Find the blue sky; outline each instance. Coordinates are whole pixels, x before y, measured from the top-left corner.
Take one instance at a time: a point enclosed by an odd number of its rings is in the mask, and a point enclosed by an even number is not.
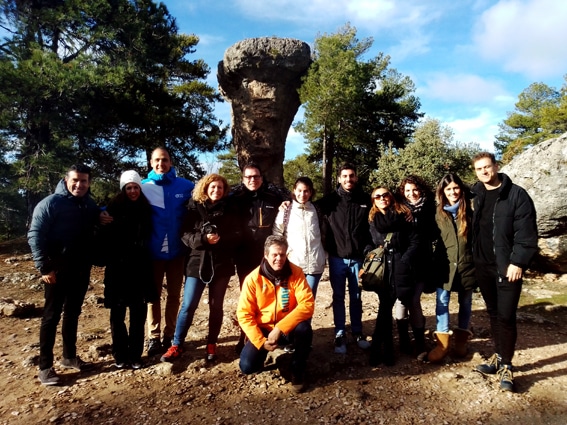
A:
[[[165,4],[176,19],[180,32],[195,34],[201,38],[193,59],[202,58],[210,67],[209,83],[217,88],[216,71],[218,62],[222,60],[225,50],[242,39],[269,36],[297,38],[312,45],[317,35],[334,33],[348,22],[358,30],[358,39],[371,37],[375,40],[369,55],[376,56],[380,51],[391,57],[391,66],[414,81],[422,104],[421,111],[451,127],[457,141],[478,143],[481,147],[492,151],[494,138],[498,131],[497,125],[513,110],[519,94],[533,82],[541,82],[558,89],[564,84],[564,76],[567,72],[567,1],[557,0],[344,0],[165,0]],[[292,158],[304,151],[304,140],[291,129],[286,143],[286,158]],[[216,115],[226,123],[230,123],[230,103],[217,104]]]

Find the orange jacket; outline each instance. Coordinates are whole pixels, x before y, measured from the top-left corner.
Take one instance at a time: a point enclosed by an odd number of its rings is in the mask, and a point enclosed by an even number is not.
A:
[[[244,280],[237,309],[237,315],[240,326],[246,335],[256,348],[260,349],[267,339],[262,333],[262,329],[272,331],[276,325],[286,336],[301,322],[311,318],[314,311],[314,297],[301,268],[290,263],[292,273],[288,281],[287,289],[276,285],[260,274],[260,266],[253,270]]]

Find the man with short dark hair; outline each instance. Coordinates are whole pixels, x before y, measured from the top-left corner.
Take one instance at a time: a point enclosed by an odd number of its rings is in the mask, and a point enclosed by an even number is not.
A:
[[[259,265],[263,257],[264,243],[267,237],[272,234],[273,225],[277,216],[279,207],[286,198],[284,192],[275,186],[264,181],[260,168],[257,164],[249,162],[242,169],[242,184],[233,188],[231,195],[239,207],[246,224],[240,246],[236,249],[235,261],[238,278],[241,286],[247,275]],[[245,336],[242,331],[235,350],[240,353],[245,341]]]
[[[45,301],[40,330],[39,380],[44,385],[56,385],[60,380],[53,368],[53,352],[58,324],[63,313],[62,329],[63,353],[60,365],[64,369],[85,370],[90,366],[77,356],[76,347],[78,320],[90,278],[94,229],[99,216],[99,210],[89,194],[91,179],[91,170],[87,165],[78,164],[70,167],[64,178],[58,184],[54,193],[40,201],[34,210],[28,236],[35,265],[41,274],[41,280],[44,284]]]
[[[515,392],[512,371],[512,358],[514,354],[517,336],[516,313],[522,289],[522,280],[523,274],[537,250],[537,235],[536,213],[532,199],[524,189],[514,184],[506,174],[498,173],[498,165],[493,154],[486,152],[482,152],[475,156],[472,161],[478,181],[471,190],[477,195],[473,199],[473,222],[472,226],[473,252],[477,280],[490,318],[491,331],[495,347],[495,353],[488,363],[477,366],[477,371],[488,374],[498,374],[500,379],[500,388],[505,391]]]
[[[295,345],[291,364],[292,384],[294,391],[299,392],[303,390],[305,369],[312,341],[312,329],[310,320],[314,311],[314,297],[301,268],[289,262],[287,255],[288,244],[284,236],[268,236],[265,242],[264,255],[259,267],[255,268],[244,280],[237,310],[238,322],[249,339],[240,355],[240,370],[247,375],[262,370],[267,354],[279,347],[291,344]]]
[[[372,246],[369,228],[368,216],[371,205],[370,196],[362,191],[358,186],[358,178],[355,166],[349,163],[344,163],[339,168],[337,189],[316,202],[328,223],[325,242],[328,258],[330,281],[333,292],[333,313],[335,328],[335,352],[339,354],[346,354],[346,336],[345,281],[348,282],[350,318],[353,338],[360,348],[367,349],[370,345],[363,334],[362,323],[362,310],[361,291],[358,284],[358,276],[365,254]]]
[[[150,163],[152,168],[147,178],[142,181],[142,190],[152,207],[152,223],[153,227],[150,245],[153,262],[154,283],[158,294],[157,301],[148,303],[148,315],[147,322],[149,337],[147,352],[149,356],[161,353],[164,349],[169,349],[174,334],[180,302],[180,296],[184,275],[185,258],[187,250],[181,240],[181,227],[186,210],[186,202],[190,199],[194,186],[193,182],[177,176],[168,151],[162,147],[157,147],[152,153]],[[161,334],[161,295],[163,287],[164,274],[167,282],[167,296],[165,310],[165,326],[163,330],[163,340],[160,340]]]

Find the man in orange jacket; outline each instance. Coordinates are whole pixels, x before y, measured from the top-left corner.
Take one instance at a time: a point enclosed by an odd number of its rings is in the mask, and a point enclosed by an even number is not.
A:
[[[301,268],[289,262],[287,256],[288,245],[286,239],[280,236],[268,236],[264,246],[264,256],[259,267],[253,270],[244,280],[237,310],[238,321],[248,340],[240,355],[240,368],[243,373],[250,374],[262,370],[268,352],[292,343],[295,349],[291,365],[292,383],[293,389],[297,392],[303,391],[305,370],[308,355],[310,351],[313,334],[310,321],[314,311],[314,297]]]

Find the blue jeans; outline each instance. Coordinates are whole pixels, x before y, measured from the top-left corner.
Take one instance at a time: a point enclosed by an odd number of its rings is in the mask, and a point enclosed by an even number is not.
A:
[[[316,296],[318,285],[321,278],[322,274],[306,274],[305,276],[307,282],[313,293],[315,299]]]
[[[196,310],[199,304],[201,297],[206,286],[199,278],[188,276],[185,282],[182,304],[177,319],[175,332],[172,344],[182,346],[184,342],[193,319]],[[230,276],[223,276],[221,277],[215,277],[212,282],[208,285],[209,295],[209,331],[207,341],[208,344],[216,344],[218,339],[223,319],[223,307],[224,299],[230,278]]]
[[[348,259],[338,258],[340,257],[328,256],[329,266],[330,281],[333,292],[333,312],[335,328],[335,334],[339,331],[345,331],[346,325],[346,318],[345,299],[346,291],[345,280],[348,284],[349,298],[349,309],[351,324],[351,330],[353,334],[362,334],[362,310],[361,291],[358,285],[358,277],[359,271],[362,265],[362,260]]]
[[[437,288],[436,293],[436,315],[437,323],[436,330],[439,332],[449,332],[449,305],[451,294],[451,292],[443,289],[444,288]],[[473,289],[468,290],[463,290],[458,292],[459,311],[458,312],[458,327],[461,329],[467,329],[469,328],[472,311],[472,299]]]
[[[313,334],[310,320],[301,322],[286,336],[279,337],[278,346],[293,344],[295,350],[292,356],[291,371],[295,376],[302,376],[305,371],[308,356],[311,348]],[[241,371],[245,374],[250,374],[258,372],[262,370],[269,351],[262,347],[258,350],[249,340],[241,351],[239,364]],[[262,331],[266,338],[270,332],[264,328]]]

